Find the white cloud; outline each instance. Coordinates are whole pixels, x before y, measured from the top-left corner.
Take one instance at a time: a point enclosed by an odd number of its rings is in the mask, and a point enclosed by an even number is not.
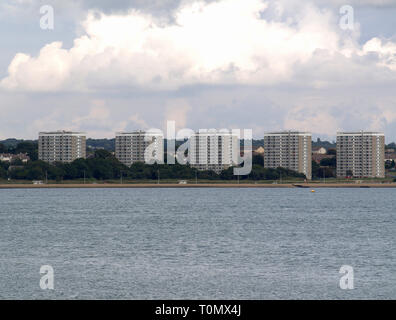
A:
[[[167,23],[133,9],[124,15],[109,15],[91,12],[82,24],[86,34],[76,39],[71,50],[64,49],[61,42],[54,42],[43,47],[36,58],[19,52],[8,67],[8,76],[0,81],[0,87],[9,90],[34,91],[93,91],[123,87],[140,87],[153,90],[167,90],[194,84],[237,84],[272,85],[294,80],[296,67],[303,68],[320,51],[326,52],[327,62],[342,57],[352,60],[355,54],[365,55],[372,51],[378,53],[378,60],[372,63],[395,69],[394,50],[396,43],[390,42],[380,45],[374,39],[361,48],[356,43],[357,33],[350,35],[339,30],[337,18],[331,11],[321,9],[309,3],[293,5],[293,14],[289,14],[290,8],[286,8],[287,0],[277,3],[275,12],[282,15],[286,9],[289,15],[285,21],[262,18],[269,5],[265,0],[222,0],[212,3],[194,1],[181,6],[174,13],[174,23]]]
[[[396,43],[389,41],[383,41],[378,38],[373,38],[364,45],[361,54],[362,55],[373,53],[378,55],[380,59],[378,63],[379,65],[384,67],[388,67],[394,71],[396,71]]]
[[[1,137],[37,138],[37,131],[68,129],[86,131],[90,137],[114,137],[114,132],[149,128],[153,127],[164,128],[164,122],[169,119],[176,120],[177,127],[206,128],[253,128],[255,138],[261,138],[263,133],[272,130],[293,129],[308,130],[326,137],[334,137],[337,130],[382,130],[394,139],[396,131],[395,99],[394,85],[396,81],[396,42],[380,37],[380,32],[370,32],[376,37],[364,43],[360,37],[358,24],[353,32],[341,30],[338,25],[339,15],[338,6],[343,1],[311,1],[291,0],[267,1],[220,0],[209,3],[189,1],[169,14],[173,19],[165,20],[134,10],[120,14],[106,14],[91,12],[81,24],[83,30],[72,45],[64,45],[60,42],[47,43],[37,55],[18,53],[11,62],[7,56],[8,76],[0,81]],[[62,33],[39,33],[40,42],[61,37]],[[30,12],[38,14],[35,6],[30,5]],[[366,32],[371,26],[361,25]],[[108,3],[106,12],[113,12]],[[364,5],[376,5],[373,0]],[[357,1],[348,3],[357,6]],[[67,9],[61,14],[70,14]]]
[[[374,6],[378,7],[385,6],[392,6],[396,5],[396,0],[351,0],[347,1],[343,0],[333,0],[329,1],[323,0],[317,0],[318,3],[338,5],[340,6],[348,4],[350,5],[357,6]]]

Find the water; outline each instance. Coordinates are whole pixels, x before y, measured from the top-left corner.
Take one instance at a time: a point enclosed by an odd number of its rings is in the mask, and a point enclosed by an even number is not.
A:
[[[0,298],[5,299],[335,299],[396,299],[396,263],[395,258],[396,230],[396,189],[318,189],[315,194],[305,189],[36,189],[21,190],[0,190]],[[55,290],[42,290],[39,285],[40,277],[39,270],[42,265],[52,265],[55,273]],[[339,269],[343,264],[354,267],[354,290],[341,290],[339,286]]]

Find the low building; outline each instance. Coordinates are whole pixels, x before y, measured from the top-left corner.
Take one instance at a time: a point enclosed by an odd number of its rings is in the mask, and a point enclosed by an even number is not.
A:
[[[25,153],[14,154],[10,154],[6,153],[8,154],[0,154],[0,161],[7,162],[12,162],[20,160],[21,162],[26,163],[30,160],[30,157]]]
[[[313,147],[312,149],[312,153],[315,154],[319,154],[323,155],[327,154],[327,149],[323,147]]]

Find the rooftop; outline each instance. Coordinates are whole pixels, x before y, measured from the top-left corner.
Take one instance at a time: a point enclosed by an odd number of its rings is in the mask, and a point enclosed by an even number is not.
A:
[[[354,131],[356,132],[337,132],[337,136],[359,136],[363,135],[374,136],[384,136],[384,133],[378,132]]]
[[[58,130],[58,131],[40,132],[39,131],[39,136],[42,135],[84,135],[87,133],[83,132],[75,132],[63,130]]]
[[[298,135],[307,136],[311,136],[311,134],[310,132],[292,131],[280,131],[278,132],[271,132],[264,134],[264,136],[281,135]]]

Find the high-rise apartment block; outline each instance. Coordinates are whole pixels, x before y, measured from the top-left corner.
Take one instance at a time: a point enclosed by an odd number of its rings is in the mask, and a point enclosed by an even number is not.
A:
[[[79,158],[86,158],[86,138],[85,133],[78,132],[60,131],[54,132],[39,132],[38,151],[38,157],[39,159],[50,163],[57,162],[69,163]]]
[[[337,135],[337,177],[345,177],[349,176],[367,178],[385,178],[385,136],[383,133],[369,132],[360,131],[362,132],[339,132]]]
[[[133,131],[135,132],[122,132],[116,133],[115,148],[115,155],[118,160],[127,166],[129,166],[136,162],[147,162],[146,160],[154,162],[163,163],[164,157],[163,134],[158,132]]]
[[[239,157],[239,136],[230,132],[227,132],[207,130],[208,131],[201,131],[196,133],[189,138],[189,160],[191,167],[197,168],[199,170],[211,170],[217,173],[227,169],[231,166],[236,165]]]
[[[265,134],[264,139],[264,167],[276,169],[276,168],[281,167],[293,170],[297,172],[305,174],[307,179],[312,179],[312,137],[311,133],[286,131],[284,132],[278,132]]]

